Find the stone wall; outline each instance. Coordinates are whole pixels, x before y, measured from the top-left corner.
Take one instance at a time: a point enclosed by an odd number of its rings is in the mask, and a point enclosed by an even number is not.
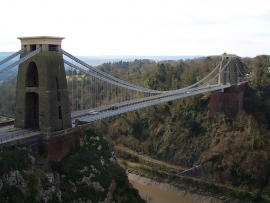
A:
[[[86,124],[56,132],[52,133],[46,132],[48,133],[41,133],[34,135],[28,134],[24,136],[15,137],[12,139],[8,140],[8,142],[4,142],[0,143],[0,149],[9,148],[19,144],[27,145],[32,152],[39,154],[53,161],[60,161],[63,157],[67,155],[70,149],[71,145],[75,145],[79,144],[79,135],[82,130],[88,129],[93,127],[93,123],[86,123]]]
[[[64,66],[62,53],[58,52],[53,52],[43,51],[20,64],[18,71],[16,94],[15,123],[14,122],[15,127],[23,128],[34,127],[39,127],[40,130],[47,132],[53,132],[72,127],[71,126],[71,114],[69,108],[69,104],[68,91]],[[21,54],[21,58],[30,53],[26,52]]]
[[[211,92],[210,98],[210,102],[209,117],[213,117],[218,113],[223,113],[227,116],[230,117],[234,117],[243,106],[244,99],[245,83],[244,83],[240,85],[234,85],[229,88],[225,89],[224,92]]]
[[[65,156],[67,155],[70,149],[71,145],[76,145],[76,141],[77,143],[79,140],[79,132],[74,132],[76,133],[72,133],[60,136],[46,140],[43,139],[39,144],[38,149],[35,146],[35,150],[38,150],[38,153],[48,158],[48,159],[56,162],[60,160]]]
[[[78,145],[79,143],[80,133],[82,130],[91,128],[94,125],[91,123],[87,123],[87,124],[73,128],[68,129],[52,133],[47,133],[42,135],[41,139],[33,143],[28,143],[28,145],[31,149],[34,152],[44,156],[51,160],[56,162],[60,160],[65,156],[67,155],[72,145]]]

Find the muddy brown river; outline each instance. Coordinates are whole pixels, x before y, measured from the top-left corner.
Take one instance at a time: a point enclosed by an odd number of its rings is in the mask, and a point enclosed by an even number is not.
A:
[[[137,189],[142,198],[144,198],[149,203],[223,203],[223,201],[217,199],[212,197],[201,196],[201,195],[187,193],[186,191],[181,191],[176,188],[175,187],[165,183],[158,183],[150,179],[133,174],[128,173],[128,178],[133,187]]]
[[[139,191],[140,196],[145,199],[152,203],[197,203],[199,202],[191,198],[186,196],[179,196],[177,193],[163,190],[158,186],[149,185],[150,181],[149,179],[143,178],[137,176],[132,174],[128,174],[129,180],[130,182],[133,186],[135,188]]]

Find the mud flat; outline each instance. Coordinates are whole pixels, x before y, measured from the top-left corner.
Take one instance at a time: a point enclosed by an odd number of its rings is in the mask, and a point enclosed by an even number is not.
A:
[[[151,203],[165,203],[163,202],[170,203],[222,203],[227,202],[221,200],[214,197],[210,197],[201,195],[196,193],[191,194],[185,190],[181,190],[167,183],[163,182],[158,182],[149,178],[140,176],[139,174],[135,174],[127,172],[128,178],[133,187],[137,189],[142,197]]]

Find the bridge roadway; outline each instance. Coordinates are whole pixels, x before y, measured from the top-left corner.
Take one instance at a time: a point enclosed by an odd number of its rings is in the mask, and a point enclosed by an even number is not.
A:
[[[72,122],[72,123],[76,123],[76,120],[87,122],[91,122],[105,118],[124,113],[159,104],[170,101],[176,100],[178,99],[196,95],[213,91],[217,91],[219,90],[223,91],[224,88],[227,88],[231,86],[230,84],[226,85],[211,85],[190,89],[186,89],[173,94],[161,94],[144,98],[124,102],[116,104],[119,108],[115,110],[108,110],[111,105],[103,106],[98,108],[79,111],[74,112],[71,114]],[[93,115],[90,114],[90,110],[95,110],[99,112],[99,114]]]

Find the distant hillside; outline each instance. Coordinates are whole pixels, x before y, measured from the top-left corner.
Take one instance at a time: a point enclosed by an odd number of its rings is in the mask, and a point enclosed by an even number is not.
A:
[[[15,53],[13,52],[0,52],[0,61],[1,61],[13,54]],[[14,58],[12,59],[15,60],[15,61],[19,59],[19,56],[17,56]]]
[[[192,59],[201,57],[203,57],[199,55],[189,56],[148,56],[130,56],[124,55],[122,56],[77,56],[77,57],[91,65],[94,66],[102,65],[103,63],[123,61],[130,62],[136,60],[141,60],[145,59],[152,60],[157,62],[162,61],[174,60],[178,60],[182,59],[183,60],[188,59]]]
[[[202,57],[198,55],[192,56],[128,56],[124,55],[122,56],[75,56],[78,58],[92,66],[98,66],[109,62],[111,63],[121,61],[131,61],[143,59],[149,59],[157,62],[160,61],[176,60],[185,59],[191,59],[200,57]],[[15,67],[8,71],[4,74],[0,76],[0,82],[5,81],[10,78],[17,75],[18,66],[15,66]],[[13,63],[19,59],[19,55],[11,60],[1,65],[0,66],[0,70],[4,68]],[[1,61],[14,53],[15,52],[0,52],[0,61]],[[64,58],[68,59],[69,60],[70,59],[64,56]]]

